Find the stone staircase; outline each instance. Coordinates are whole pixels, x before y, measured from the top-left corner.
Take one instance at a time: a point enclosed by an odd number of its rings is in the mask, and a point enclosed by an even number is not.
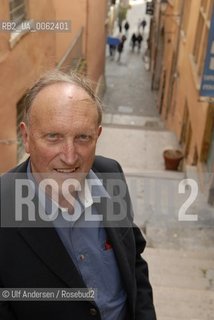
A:
[[[208,248],[203,251],[176,250],[172,249],[154,248],[147,248],[144,253],[144,257],[149,264],[150,278],[153,287],[154,299],[158,320],[214,320],[214,250]]]

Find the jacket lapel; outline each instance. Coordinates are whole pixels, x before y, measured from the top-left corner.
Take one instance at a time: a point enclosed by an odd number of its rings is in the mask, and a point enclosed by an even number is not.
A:
[[[17,229],[20,235],[30,246],[34,252],[46,265],[50,270],[64,282],[66,286],[79,288],[86,287],[84,282],[80,274],[76,268],[65,248],[58,235],[54,227],[52,226],[39,228],[38,226],[34,227],[29,227],[31,224],[27,224],[28,227],[21,227]],[[20,178],[20,173],[22,173],[22,178],[27,178],[26,172],[29,159],[13,171],[12,181]],[[38,206],[38,199],[34,198],[34,202],[37,212]]]
[[[19,232],[21,236],[31,247],[34,252],[46,265],[50,270],[64,282],[66,286],[76,288],[84,288],[86,287],[81,276],[75,266],[60,239],[55,229],[53,228],[20,228],[18,232]]]

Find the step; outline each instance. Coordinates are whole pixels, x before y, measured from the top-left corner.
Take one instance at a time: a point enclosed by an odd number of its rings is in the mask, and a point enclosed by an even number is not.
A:
[[[165,218],[165,226],[160,220],[160,225],[156,224],[152,221],[145,224],[142,228],[146,234],[147,243],[149,247],[158,248],[176,249],[193,250],[202,249],[206,247],[209,248],[213,248],[214,238],[214,234],[213,227],[211,226],[196,222],[195,226],[187,223],[183,224],[176,222],[166,221],[167,219]]]
[[[205,259],[205,255],[197,254],[197,250],[194,253],[190,251],[186,251],[185,254],[177,250],[168,250],[153,249],[147,248],[145,255],[146,259],[150,265],[150,271],[152,280],[154,285],[163,287],[167,287],[186,288],[200,290],[214,290],[214,254],[213,251],[211,257],[207,255]]]
[[[154,302],[156,310],[158,320],[163,318],[164,319],[194,320],[212,320],[214,313],[214,296],[213,292],[198,290],[182,289],[161,287],[157,287],[153,286],[154,298]]]
[[[140,116],[130,115],[131,111],[128,112],[131,108],[124,106],[119,106],[118,109],[119,111],[124,109],[125,113],[126,109],[128,114],[121,114],[122,110],[120,113],[104,113],[103,115],[103,119],[102,121],[104,125],[110,125],[125,126],[129,128],[140,128],[146,130],[151,130],[155,131],[159,130],[163,131],[167,131],[164,126],[164,123],[157,117],[152,117]]]
[[[149,267],[150,280],[153,288],[154,300],[158,320],[177,320],[212,320],[214,313],[214,250],[209,248],[204,248],[204,250],[196,250],[192,251],[186,250],[179,250],[150,248],[146,248],[143,256],[148,263]]]

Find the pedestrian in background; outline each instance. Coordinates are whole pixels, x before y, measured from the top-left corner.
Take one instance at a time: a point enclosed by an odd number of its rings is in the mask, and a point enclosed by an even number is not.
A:
[[[109,54],[112,61],[114,58],[118,43],[120,42],[120,37],[121,39],[120,34],[118,37],[108,36],[107,39],[107,43],[109,46]]]
[[[136,44],[137,38],[135,33],[133,33],[131,37],[131,42],[130,42],[132,50],[133,52]]]
[[[130,27],[129,23],[127,20],[124,25],[124,27],[126,35],[128,35],[128,31]]]
[[[140,32],[139,32],[136,38],[137,42],[138,50],[139,53],[141,49],[141,44],[143,40],[143,37]]]
[[[123,32],[122,31],[122,23],[119,19],[118,22],[119,33]]]
[[[112,61],[114,59],[116,48],[116,46],[112,44],[109,44],[109,53]]]
[[[117,48],[118,54],[118,63],[120,61],[122,52],[123,52],[124,44],[126,40],[127,39],[125,35],[122,35],[121,38],[120,43],[119,43]]]
[[[147,23],[145,19],[143,19],[141,23],[141,25],[144,33],[145,26],[146,28]]]

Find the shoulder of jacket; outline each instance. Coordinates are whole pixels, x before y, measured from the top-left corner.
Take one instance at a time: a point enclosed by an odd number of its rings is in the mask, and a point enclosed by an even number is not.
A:
[[[109,173],[116,172],[122,172],[122,169],[120,165],[116,160],[108,158],[101,156],[96,156],[92,167],[92,170],[96,172],[106,173],[111,172]]]

